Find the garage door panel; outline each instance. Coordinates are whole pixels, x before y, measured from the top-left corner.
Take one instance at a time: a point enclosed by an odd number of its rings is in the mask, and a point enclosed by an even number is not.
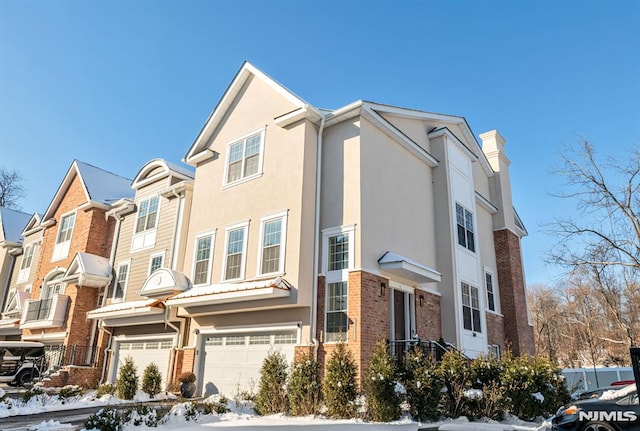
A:
[[[231,397],[239,391],[256,391],[260,375],[260,369],[264,360],[272,349],[276,349],[285,354],[288,363],[292,362],[294,355],[294,348],[297,341],[297,330],[272,333],[257,333],[235,334],[227,336],[217,336],[206,337],[204,341],[203,392],[206,397],[217,392]]]
[[[149,364],[154,363],[157,365],[162,375],[162,387],[165,387],[169,368],[170,355],[172,344],[172,340],[155,340],[149,341],[124,342],[120,343],[117,353],[118,363],[118,368],[116,372],[119,375],[119,369],[124,363],[127,356],[131,356],[137,369],[138,376],[141,378],[145,369]]]

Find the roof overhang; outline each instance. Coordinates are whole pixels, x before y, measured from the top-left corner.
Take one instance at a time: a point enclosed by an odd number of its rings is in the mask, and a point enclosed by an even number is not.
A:
[[[103,257],[87,253],[77,253],[67,270],[63,276],[63,281],[69,283],[73,283],[81,287],[93,287],[98,288],[106,286],[111,280],[111,274],[112,270],[111,265],[108,259]]]
[[[105,326],[124,326],[132,324],[143,324],[154,323],[164,321],[165,307],[162,300],[154,299],[147,300],[123,302],[111,304],[88,312],[87,318],[93,320],[100,320],[104,321]]]
[[[438,282],[441,281],[442,275],[436,270],[405,257],[391,252],[386,252],[378,261],[380,270],[387,272],[400,277],[420,283]]]
[[[142,296],[153,298],[166,298],[186,291],[192,287],[191,281],[183,274],[177,271],[165,268],[160,268],[152,273],[145,281],[139,293]]]
[[[299,121],[306,119],[314,123],[319,122],[323,116],[318,110],[307,104],[306,105],[286,114],[275,118],[274,120],[276,125],[285,128]]]
[[[21,330],[19,326],[20,318],[9,318],[0,320],[0,335],[16,335],[21,334]]]
[[[172,306],[190,307],[206,305],[210,305],[266,299],[281,298],[290,296],[290,291],[292,287],[285,279],[279,277],[274,279],[237,283],[227,283],[195,287],[166,301],[167,305]]]

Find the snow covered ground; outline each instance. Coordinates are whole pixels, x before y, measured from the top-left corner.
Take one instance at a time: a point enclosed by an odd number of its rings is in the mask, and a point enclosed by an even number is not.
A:
[[[197,419],[188,418],[184,404],[176,404],[172,410],[171,415],[167,422],[155,428],[143,426],[125,426],[124,431],[147,431],[151,430],[162,431],[168,430],[179,431],[203,431],[228,427],[234,431],[258,431],[277,430],[294,431],[298,430],[311,431],[381,431],[385,430],[396,431],[415,431],[422,427],[450,431],[468,431],[472,430],[493,431],[503,430],[534,431],[539,429],[540,424],[524,422],[512,417],[501,423],[491,422],[469,422],[465,417],[431,424],[420,424],[408,418],[388,423],[373,423],[355,419],[351,420],[332,420],[321,417],[290,417],[283,415],[257,416],[248,404],[230,401],[226,404],[230,411],[223,414],[200,415]],[[64,400],[57,395],[37,395],[25,403],[20,400],[5,399],[0,405],[0,418],[18,415],[28,415],[44,412],[68,410],[95,406],[96,411],[103,407],[111,405],[120,405],[127,402],[108,395],[96,399],[94,392]],[[43,422],[29,430],[69,430],[75,428],[63,421],[50,420]],[[134,401],[149,401],[149,396],[140,391]],[[165,399],[176,398],[172,395],[164,395]],[[3,392],[0,388],[0,399]]]

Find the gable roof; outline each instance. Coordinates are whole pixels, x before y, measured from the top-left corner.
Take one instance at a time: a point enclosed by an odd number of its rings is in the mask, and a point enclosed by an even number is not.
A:
[[[8,242],[18,244],[22,242],[22,232],[24,228],[29,221],[31,215],[23,212],[7,208],[0,207],[0,242]]]
[[[88,202],[100,204],[104,206],[109,206],[114,202],[122,198],[133,198],[134,192],[131,186],[131,180],[81,161],[74,160],[71,165],[49,206],[42,217],[44,221],[50,219],[62,200],[66,192],[74,179],[74,175],[78,175],[85,193],[86,201]]]
[[[31,234],[42,228],[40,224],[42,220],[42,215],[37,212],[34,212],[25,226],[22,232],[23,237]]]
[[[242,65],[229,86],[207,120],[184,158],[183,162],[193,165],[208,158],[206,154],[210,143],[209,138],[220,122],[242,88],[249,78],[254,77],[263,81],[275,91],[294,105],[296,109],[285,115],[289,118],[302,114],[304,116],[309,116],[318,121],[323,115],[319,110],[311,105],[279,83],[251,64],[245,61]]]

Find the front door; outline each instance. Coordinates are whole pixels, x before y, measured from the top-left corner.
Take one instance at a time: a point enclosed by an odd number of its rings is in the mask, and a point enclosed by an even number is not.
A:
[[[391,332],[392,340],[394,341],[411,340],[415,333],[415,313],[414,294],[400,289],[392,288],[391,320],[392,324]]]

